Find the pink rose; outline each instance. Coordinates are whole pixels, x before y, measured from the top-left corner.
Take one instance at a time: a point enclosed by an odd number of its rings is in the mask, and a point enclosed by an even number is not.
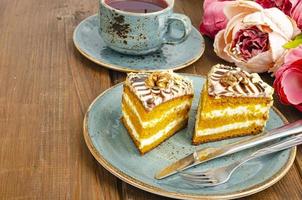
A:
[[[237,51],[241,54],[243,60],[248,60],[266,51],[268,51],[269,47],[269,42],[268,33],[262,32],[257,26],[253,26],[244,29],[240,29],[236,34],[234,39],[232,43],[232,48]]]
[[[276,78],[274,82],[274,87],[282,103],[295,106],[298,110],[302,111],[302,45],[300,45],[300,46],[294,49],[289,50],[287,54],[284,57],[284,64],[277,70],[276,75],[275,73]]]
[[[225,28],[227,23],[227,20],[223,12],[223,8],[227,5],[231,3],[232,3],[232,1],[222,0],[205,0],[203,6],[204,13],[203,17],[202,22],[200,25],[200,31],[204,34],[212,38],[216,37],[215,36],[220,30]]]
[[[232,0],[205,0],[203,6],[204,12],[202,22],[200,25],[200,32],[212,38],[214,38],[217,33],[221,30],[225,28],[228,20],[223,11],[225,6],[235,2]],[[254,0],[258,3],[264,8],[269,8],[276,7],[278,8],[287,15],[294,19],[296,22],[298,27],[302,30],[302,0]]]
[[[278,8],[286,14],[289,15],[290,13],[291,7],[292,9],[292,4],[290,0],[256,0],[256,2],[260,4],[263,8],[269,8],[276,7]]]
[[[291,0],[292,2],[296,2],[291,5],[293,5],[291,11],[290,10],[290,15],[296,22],[299,28],[302,29],[302,0]]]
[[[259,73],[264,72],[271,71],[277,61],[284,53],[286,51],[283,47],[283,45],[290,41],[295,36],[300,32],[296,24],[292,19],[277,8],[273,8],[265,9],[257,3],[252,1],[242,1],[238,0],[224,7],[224,13],[228,20],[226,28],[218,32],[219,33],[215,36],[214,45],[214,50],[219,57],[229,62],[235,63],[235,65],[242,68],[247,71]]]
[[[302,0],[256,0],[257,4],[258,3],[265,8],[269,8],[276,7],[295,20],[299,28],[302,29]]]

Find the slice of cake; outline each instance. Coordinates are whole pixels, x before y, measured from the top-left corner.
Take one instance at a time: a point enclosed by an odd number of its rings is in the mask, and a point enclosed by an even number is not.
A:
[[[229,138],[260,133],[263,129],[269,116],[269,110],[273,103],[273,88],[261,80],[260,76],[255,73],[251,74],[236,67],[226,66],[218,64],[212,68],[207,77],[207,80],[203,88],[196,117],[195,132],[193,136],[193,144],[197,144]]]
[[[192,103],[193,95],[193,89],[191,81],[188,80],[183,77],[172,72],[163,72],[143,73],[129,73],[125,81],[122,99],[122,120],[130,135],[138,149],[143,154],[149,151],[171,136],[179,130],[185,127],[187,123],[189,111]]]

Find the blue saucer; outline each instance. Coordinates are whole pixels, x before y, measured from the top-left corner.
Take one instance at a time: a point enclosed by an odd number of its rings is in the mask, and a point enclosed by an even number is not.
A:
[[[196,111],[201,89],[205,81],[204,77],[187,75],[193,82],[195,94],[189,120],[188,127],[180,131],[157,147],[142,157],[139,153],[121,122],[121,108],[122,84],[119,84],[109,89],[95,99],[87,111],[84,122],[84,137],[87,145],[93,155],[100,164],[114,175],[126,182],[137,187],[150,192],[165,196],[182,199],[226,199],[243,197],[260,191],[272,185],[282,178],[290,168],[294,161],[296,149],[295,147],[255,159],[248,162],[237,169],[228,182],[216,187],[201,188],[197,186],[192,186],[180,178],[178,174],[162,180],[157,180],[153,177],[157,171],[188,154],[193,152],[196,148],[215,147],[220,147],[239,140],[245,139],[245,137],[230,139],[193,146],[191,141],[195,120]],[[199,165],[189,170],[204,170],[226,165],[243,158],[257,150],[259,146],[252,148]],[[265,129],[269,130],[283,125],[286,121],[284,117],[274,107],[270,111],[270,116]]]
[[[142,56],[134,56],[121,54],[107,47],[100,36],[98,31],[99,25],[99,19],[98,15],[93,15],[82,21],[76,28],[74,32],[73,39],[76,48],[86,57],[92,61],[103,66],[114,70],[126,72],[135,71],[174,70],[183,68],[193,63],[199,59],[203,53],[205,48],[204,40],[199,31],[192,27],[192,31],[187,40],[180,44],[172,45],[165,44],[161,49],[154,53]],[[180,32],[175,25],[173,32]]]

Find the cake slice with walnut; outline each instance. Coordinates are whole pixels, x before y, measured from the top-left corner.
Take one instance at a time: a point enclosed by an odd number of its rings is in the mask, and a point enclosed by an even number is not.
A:
[[[198,144],[206,142],[247,135],[252,134],[256,134],[262,131],[269,116],[269,110],[273,103],[273,88],[261,80],[260,76],[255,73],[251,74],[236,67],[226,66],[218,64],[213,67],[209,73],[202,92],[196,117],[195,132],[193,136],[193,144]]]
[[[171,136],[179,130],[185,127],[187,123],[189,111],[192,103],[193,95],[193,89],[191,81],[188,80],[183,77],[172,72],[157,72],[149,73],[129,73],[125,81],[122,99],[122,120],[128,132],[141,154],[143,154],[149,151]]]

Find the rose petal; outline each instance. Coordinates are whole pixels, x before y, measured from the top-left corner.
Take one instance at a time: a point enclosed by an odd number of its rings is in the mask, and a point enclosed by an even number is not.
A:
[[[294,4],[292,3],[300,0],[256,0],[257,4],[258,3],[265,8],[269,8],[276,7],[278,8],[287,15],[289,15],[292,7],[294,6],[291,6],[296,4],[295,2]]]
[[[279,90],[278,94],[280,98],[281,103],[288,105],[292,105],[291,104],[288,100],[286,94],[285,94],[282,86]]]
[[[298,22],[291,18],[289,18],[293,26],[294,30],[292,37],[293,38],[302,32],[301,31],[300,29],[302,29],[302,19],[301,20],[300,25],[298,25]],[[302,18],[302,15],[300,17]]]
[[[269,41],[272,53],[272,58],[274,62],[278,60],[283,53],[284,53],[285,49],[283,48],[283,44],[284,44],[288,41],[281,36],[277,33],[276,32],[272,32],[270,33],[269,34]]]
[[[229,21],[225,29],[224,38],[225,42],[227,43],[231,43],[233,38],[233,30],[235,26],[240,26],[242,23],[241,22],[244,16],[244,13],[240,14],[239,14],[234,17],[230,20]]]
[[[302,11],[301,13],[302,7],[302,1],[292,0],[291,1],[291,2],[293,6],[290,12],[290,16],[296,21],[297,25],[301,30],[302,28]]]
[[[241,22],[241,18],[240,21],[235,22],[232,32],[232,38],[234,39],[236,37],[236,33],[242,29],[246,28],[245,27],[243,23]]]
[[[258,11],[262,10],[263,8],[257,3],[252,1],[248,1],[236,0],[238,1],[234,1],[234,3],[227,5],[224,9],[224,13],[228,20],[239,14],[244,14],[244,15]]]
[[[284,58],[284,64],[289,65],[294,62],[302,58],[302,45],[300,45],[300,46],[294,49],[289,50],[289,51],[285,57]]]
[[[295,105],[300,104],[302,103],[302,73],[298,71],[293,69],[289,69],[283,73],[283,78],[281,82],[281,84],[283,87],[284,93],[286,94],[287,98],[290,103]]]
[[[276,6],[276,2],[272,0],[256,0],[256,2],[262,6],[264,8],[270,8]]]
[[[227,19],[223,12],[223,8],[227,5],[232,3],[232,1],[227,1],[209,0],[205,0],[203,5],[204,9],[203,8],[204,12],[202,22],[200,25],[200,31],[204,34],[212,38],[221,30],[225,28],[227,23]]]
[[[273,28],[277,29],[274,31],[278,32],[277,28],[278,29],[280,30],[279,34],[283,34],[282,33],[287,36],[286,39],[291,39],[299,33],[300,32],[296,32],[298,29],[296,23],[293,23],[291,19],[280,10],[277,8],[271,8],[269,9],[264,9],[264,12],[268,19],[269,18],[276,26],[277,27],[273,26],[270,28],[275,29]]]
[[[282,86],[281,85],[281,79],[278,84],[275,85],[274,83],[274,86],[275,90],[277,93],[279,97],[279,99],[281,102],[282,103],[288,105],[290,105],[290,103],[287,98],[285,94]]]
[[[233,62],[231,58],[226,54],[224,50],[226,46],[224,38],[224,30],[221,30],[216,36],[214,42],[213,47],[214,45],[214,50],[217,55],[223,59],[229,62]]]
[[[282,88],[281,83],[283,71],[287,69],[287,67],[286,66],[282,66],[276,73],[276,78],[273,84],[274,88],[278,95],[281,102],[281,103],[286,104],[291,104],[288,101],[286,96],[283,90],[283,86]]]
[[[271,8],[269,9],[265,9],[261,12],[255,12],[251,14],[245,16],[243,20],[243,23],[247,24],[256,25],[266,25],[270,27],[274,32],[276,32],[282,36],[288,41],[289,40],[293,37],[294,30],[293,25],[291,21],[288,16],[286,16],[283,12],[276,8]]]
[[[289,66],[287,65],[282,65],[277,71],[275,75],[276,76],[276,80],[277,79],[281,78],[283,73]]]
[[[271,51],[270,53],[270,49],[269,51],[264,52],[257,55],[248,60],[248,62],[246,63],[249,67],[250,68],[254,70],[254,72],[260,73],[265,72],[271,67],[273,61]]]
[[[295,105],[295,109],[296,108],[300,111],[302,112],[302,104],[298,104],[300,105]]]
[[[284,62],[284,58],[286,55],[288,51],[288,50],[285,49],[285,50],[281,56],[276,60],[272,68],[270,68],[268,72],[272,72],[274,77],[275,76],[276,76],[277,71],[279,71],[279,70],[283,64]]]

